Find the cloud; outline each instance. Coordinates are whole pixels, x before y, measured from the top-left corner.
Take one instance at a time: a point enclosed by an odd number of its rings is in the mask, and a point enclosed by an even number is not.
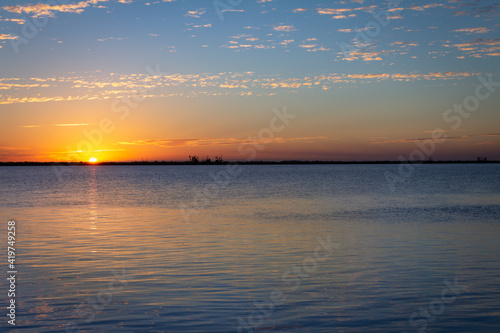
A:
[[[11,146],[3,146],[5,147],[0,147],[0,150],[6,150],[10,151],[21,150],[28,150],[32,148],[13,147]]]
[[[410,10],[421,11],[425,11],[426,9],[440,7],[444,6],[444,4],[440,3],[430,3],[432,4],[428,4],[421,6],[413,6],[409,7]]]
[[[498,56],[500,48],[500,39],[486,39],[478,38],[471,42],[455,44],[443,44],[443,46],[448,47],[455,47],[469,55],[471,57],[480,58],[485,55],[490,56]]]
[[[475,28],[468,28],[453,30],[455,32],[465,32],[470,34],[473,33],[486,33],[490,31],[492,31],[491,30],[485,27],[479,27]]]
[[[358,16],[356,14],[352,14],[351,12],[358,11],[372,12],[379,7],[375,5],[371,5],[373,6],[368,6],[352,8],[319,8],[316,10],[318,14],[323,15],[333,15],[333,17],[331,18],[338,19],[343,19],[349,17],[354,17]]]
[[[437,139],[433,138],[414,138],[410,139],[399,139],[383,141],[374,141],[369,144],[383,144],[402,143],[413,143],[418,142],[427,143],[431,143],[436,142]],[[438,139],[441,140],[448,140],[457,138],[461,138],[459,137],[445,137]]]
[[[183,74],[168,74],[152,77],[143,73],[120,74],[112,73],[105,75],[101,73],[53,78],[32,78],[28,79],[14,78],[0,78],[0,88],[3,92],[0,96],[0,104],[11,104],[110,99],[117,100],[130,96],[141,96],[145,98],[191,97],[202,96],[268,96],[272,93],[295,93],[299,89],[329,89],[336,86],[347,87],[386,80],[394,82],[424,80],[430,81],[457,80],[477,76],[481,73],[458,71],[457,72],[403,73],[328,74],[309,76],[283,76],[276,74],[256,74],[252,72],[205,73]],[[252,45],[247,39],[241,44],[237,43],[233,44],[236,49],[256,49],[267,46],[257,44]],[[355,55],[366,61],[373,61],[380,57],[379,52],[367,52],[363,54]],[[319,51],[324,50],[322,46],[311,43],[302,43],[304,50]],[[282,41],[290,47],[292,40]],[[65,91],[65,95],[60,94]]]
[[[211,28],[212,26],[212,24],[210,23],[202,25],[193,25],[193,28]]]
[[[382,141],[374,141],[370,143],[373,144],[382,144],[403,143],[416,143],[414,142],[431,143],[436,142],[436,138],[411,138],[409,139],[398,139]],[[493,133],[491,134],[484,134],[464,135],[451,137],[449,136],[440,138],[440,140],[462,140],[468,141],[466,140],[470,138],[487,137],[495,137],[500,136],[500,133]]]
[[[206,8],[202,8],[198,9],[189,11],[184,15],[187,16],[195,18],[199,18],[204,14],[206,13]]]
[[[418,42],[414,41],[397,41],[390,44],[388,45],[393,46],[400,46],[402,48],[406,48],[411,46],[415,47],[418,46]]]
[[[353,51],[348,55],[350,56],[342,58],[343,60],[352,61],[357,60],[361,58],[362,60],[367,62],[374,61],[380,61],[383,59],[379,56],[384,53],[386,52],[384,51],[380,52],[364,51],[359,50],[355,51]]]
[[[53,17],[55,12],[82,13],[86,7],[97,4],[101,2],[107,2],[110,0],[87,0],[85,1],[81,1],[77,3],[72,4],[68,4],[54,5],[41,3],[35,4],[8,6],[3,7],[3,9],[9,12],[20,14],[24,13],[30,15],[34,17],[46,16]]]
[[[73,151],[53,152],[48,152],[45,154],[49,154],[48,156],[54,157],[54,155],[72,155],[84,153],[88,153],[88,152],[81,150],[75,150],[77,151]],[[106,149],[92,150],[92,153],[109,152],[116,152],[125,151],[125,149],[121,148],[119,149]]]
[[[66,124],[56,124],[48,125],[46,126],[64,127],[72,127],[85,126],[89,126],[94,124],[82,123],[68,123]],[[37,128],[44,127],[41,125],[24,125],[19,127],[26,128]]]
[[[500,142],[494,141],[488,141],[484,142],[476,143],[476,145],[496,145],[500,143]]]
[[[497,10],[500,6],[499,4],[490,5],[482,6],[482,2],[478,1],[473,1],[460,4],[459,3],[459,7],[466,7],[467,10],[456,11],[455,14],[456,16],[469,15],[473,15],[477,17],[486,16],[499,16]]]
[[[147,145],[151,145],[168,148],[171,147],[181,147],[212,146],[229,145],[252,144],[256,144],[269,143],[270,139],[248,139],[226,138],[199,138],[197,139],[154,139],[140,140],[128,142],[117,142],[122,145],[137,145],[142,146]],[[326,137],[303,137],[289,138],[277,137],[271,140],[274,143],[287,143],[310,142],[327,139]]]
[[[13,36],[9,34],[0,34],[0,40],[15,40],[19,38],[19,36]]]
[[[317,46],[317,44],[302,44],[297,46],[300,46],[298,47],[305,48],[313,48]]]
[[[277,31],[281,31],[288,32],[294,31],[296,30],[294,26],[292,25],[278,25],[280,26],[275,26],[274,25],[273,30]]]
[[[69,127],[84,126],[88,126],[91,124],[83,123],[77,123],[75,124],[55,124],[52,126],[61,127]]]
[[[299,44],[298,47],[302,48],[309,52],[326,51],[330,50],[329,49],[324,47],[325,46],[318,46],[318,44]],[[310,38],[305,41],[313,41],[318,40],[315,38]]]
[[[245,10],[241,9],[227,8],[229,9],[224,9],[220,11],[222,12],[245,12]]]
[[[102,42],[109,40],[118,40],[120,41],[125,39],[121,37],[105,37],[107,38],[103,38],[97,39],[97,41]]]
[[[22,24],[21,25],[25,23],[25,20],[24,19],[12,18],[6,18],[4,19],[0,18],[0,21],[10,22],[14,22],[18,24]]]
[[[318,9],[317,10],[318,14],[323,15],[337,15],[342,14],[346,12],[350,12],[354,10],[353,9],[347,8],[320,8]]]
[[[110,152],[125,151],[125,149],[102,149],[94,151],[95,152]]]

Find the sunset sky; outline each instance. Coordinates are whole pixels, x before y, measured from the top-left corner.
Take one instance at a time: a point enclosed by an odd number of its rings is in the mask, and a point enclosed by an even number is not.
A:
[[[1,0],[0,16],[0,161],[88,161],[92,156],[102,161],[159,160],[186,160],[189,155],[222,155],[227,160],[246,160],[241,147],[260,144],[256,160],[397,160],[400,155],[406,158],[423,144],[431,145],[432,131],[439,127],[448,140],[434,144],[433,160],[489,158],[500,159],[500,56],[500,3],[493,0],[408,1],[226,0],[165,0],[161,1],[125,0],[55,0],[48,2]],[[270,124],[279,112],[293,115],[279,132]],[[259,140],[272,131],[274,140]]]

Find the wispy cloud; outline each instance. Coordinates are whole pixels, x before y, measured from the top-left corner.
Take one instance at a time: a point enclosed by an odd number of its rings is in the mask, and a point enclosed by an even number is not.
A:
[[[32,148],[17,147],[9,146],[2,146],[4,147],[0,147],[0,150],[14,151],[19,150],[28,150]]]
[[[200,18],[202,15],[206,13],[206,8],[201,8],[199,9],[191,10],[186,13],[185,16],[193,17],[194,18]]]
[[[229,145],[252,144],[256,144],[269,143],[269,139],[257,140],[230,138],[200,138],[198,139],[154,139],[140,140],[128,142],[118,142],[119,144],[126,145],[151,145],[163,147],[183,147],[187,146],[191,147],[200,146],[212,146]],[[301,137],[289,138],[277,137],[272,140],[273,143],[286,143],[309,142],[313,142],[319,140],[324,140],[328,138],[321,136],[323,137]]]
[[[82,123],[64,123],[60,124],[56,124],[48,125],[45,126],[63,127],[70,127],[89,126],[94,124]],[[41,125],[24,125],[19,127],[23,128],[37,128],[44,127]]]
[[[491,30],[485,27],[479,27],[475,28],[466,28],[454,30],[452,31],[457,32],[465,32],[470,34],[475,33],[486,33],[491,31]]]
[[[377,9],[379,7],[375,5],[371,5],[373,6],[368,6],[352,8],[319,8],[316,10],[318,14],[323,15],[332,15],[332,18],[336,19],[340,19],[356,17],[357,15],[352,12],[360,11],[371,12]]]
[[[14,18],[1,18],[0,16],[0,21],[9,22],[14,22],[18,24],[22,24],[21,25],[25,23],[25,20],[24,19]]]
[[[234,73],[172,74],[160,76],[152,80],[147,80],[147,76],[140,74],[113,74],[108,75],[49,78],[45,79],[37,78],[26,79],[14,78],[8,78],[0,79],[0,87],[4,92],[0,97],[0,104],[31,103],[88,100],[103,100],[135,94],[140,90],[148,89],[149,93],[145,97],[171,97],[178,96],[191,97],[203,95],[208,96],[225,96],[229,95],[250,96],[268,96],[275,93],[288,91],[293,93],[300,89],[321,89],[326,90],[336,86],[346,87],[383,81],[450,80],[458,80],[479,75],[475,72],[453,71],[455,72],[407,73],[375,73],[353,74],[328,74],[312,76],[282,77],[278,75],[256,74],[252,72]],[[365,61],[374,60],[381,55],[377,52],[368,52],[356,56],[364,57]],[[314,43],[301,43],[304,50],[321,50],[321,45]],[[252,46],[247,39],[253,37],[244,37],[244,44],[231,44],[243,48]],[[53,95],[61,91],[67,91],[68,95]],[[286,43],[293,43],[291,39]],[[43,85],[36,83],[43,81]]]
[[[470,56],[470,57],[481,58],[485,56],[500,56],[500,39],[488,39],[478,38],[471,42],[452,44],[445,44],[442,46],[449,47],[454,47],[464,52]]]
[[[5,6],[1,8],[9,12],[21,14],[25,13],[34,17],[47,16],[53,17],[55,12],[83,13],[84,9],[92,5],[95,5],[102,2],[107,2],[110,0],[88,0],[70,4],[66,4],[54,5],[41,3],[35,4],[20,5],[10,6]]]
[[[416,143],[414,142],[431,143],[437,140],[434,138],[427,137],[425,138],[411,138],[397,139],[381,141],[372,141],[371,144],[383,144],[404,143]],[[490,134],[477,134],[467,135],[455,136],[451,136],[440,138],[440,140],[466,140],[470,138],[489,137],[495,137],[500,136],[500,133],[492,133]]]
[[[91,124],[83,123],[70,124],[72,123],[68,124],[54,124],[54,126],[59,127],[69,127],[84,126],[88,126]]]
[[[277,31],[288,32],[294,31],[297,29],[292,25],[278,25],[273,27],[273,30]]]
[[[10,34],[0,34],[0,40],[15,40],[19,38],[18,36],[13,36]]]
[[[121,37],[107,37],[103,38],[97,39],[97,41],[102,42],[104,42],[108,40],[116,40],[120,41],[125,39]]]

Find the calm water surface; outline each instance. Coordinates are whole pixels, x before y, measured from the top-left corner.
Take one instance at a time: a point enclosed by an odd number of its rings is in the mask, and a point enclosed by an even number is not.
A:
[[[396,165],[333,165],[243,166],[223,184],[216,185],[213,176],[227,170],[225,166],[77,166],[59,180],[52,167],[0,167],[0,204],[5,231],[9,218],[17,222],[17,332],[250,332],[358,332],[500,332],[500,165],[482,165],[420,165],[405,182],[390,190],[384,172],[397,172]],[[6,279],[0,281],[2,309],[8,304]],[[2,310],[0,330],[8,331],[6,311]],[[1,251],[2,270],[7,271],[5,251]],[[6,230],[0,245],[6,247]]]

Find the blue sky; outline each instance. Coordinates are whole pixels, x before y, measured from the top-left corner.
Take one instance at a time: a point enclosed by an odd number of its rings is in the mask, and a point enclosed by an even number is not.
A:
[[[450,132],[450,140],[439,147],[435,158],[473,158],[478,153],[498,159],[499,94],[493,92],[459,128],[451,129],[442,114],[456,103],[462,103],[481,83],[478,78],[492,75],[496,83],[500,61],[499,4],[495,1],[383,1],[229,0],[121,1],[99,0],[38,2],[2,1],[0,12],[0,113],[3,119],[0,147],[0,160],[60,160],[69,158],[67,148],[60,141],[76,145],[81,139],[83,127],[92,126],[107,114],[113,101],[147,89],[146,99],[133,111],[134,117],[126,120],[87,156],[109,150],[100,159],[132,159],[136,158],[181,159],[189,150],[199,154],[214,154],[221,151],[237,160],[237,147],[215,139],[243,140],[265,124],[273,108],[286,106],[299,116],[283,136],[261,154],[262,159],[300,158],[317,159],[394,159],[415,149],[414,141],[427,139],[426,133],[438,127]],[[188,139],[204,143],[179,146],[157,143]],[[161,75],[152,79],[146,66],[160,69]],[[52,126],[60,123],[81,124],[74,126]]]

